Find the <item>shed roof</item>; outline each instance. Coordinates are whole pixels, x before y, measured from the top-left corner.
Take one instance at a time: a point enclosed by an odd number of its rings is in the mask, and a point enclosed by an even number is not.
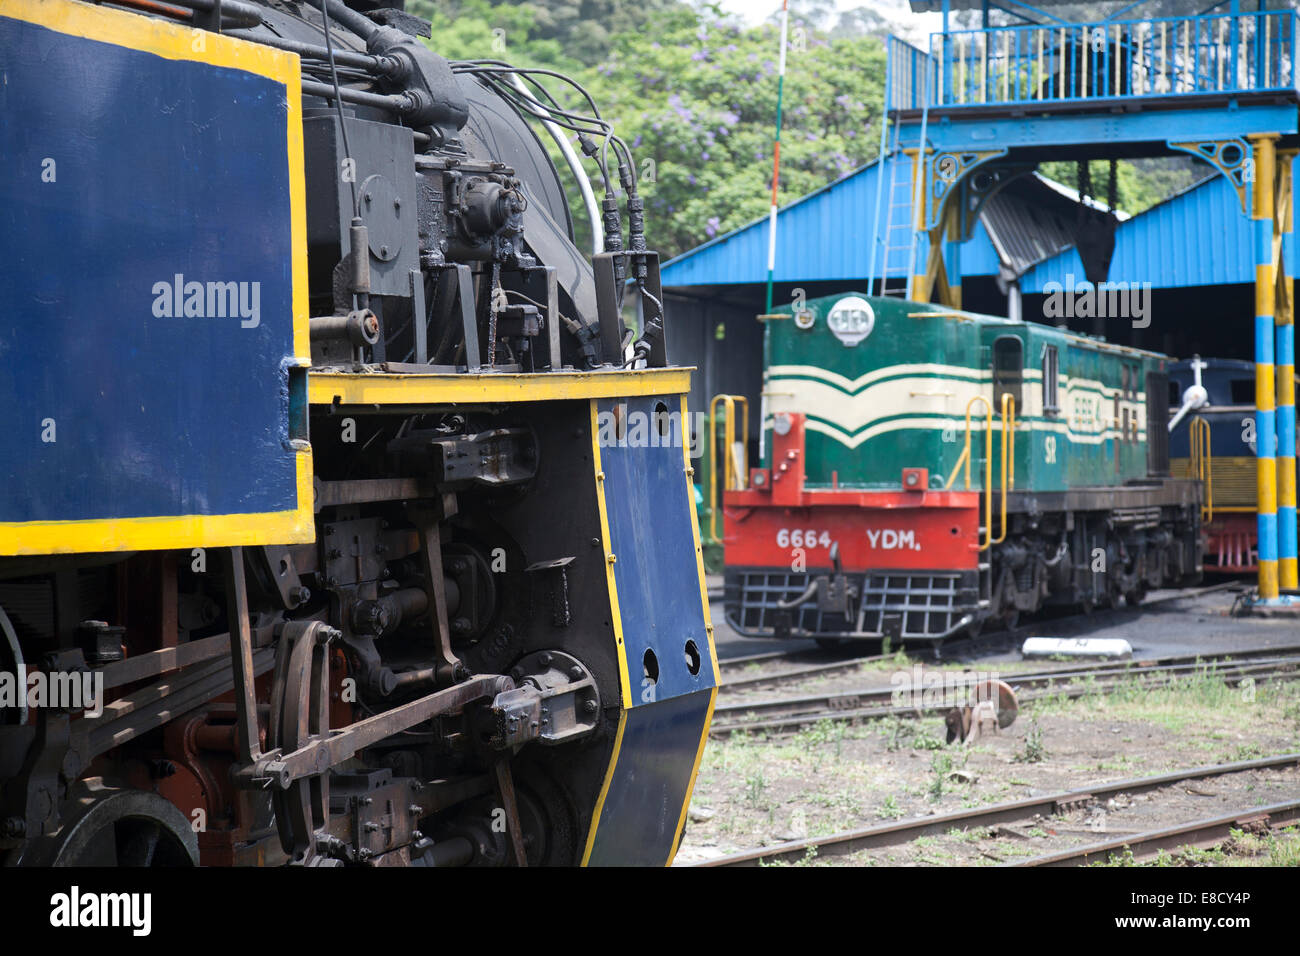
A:
[[[909,203],[890,200],[891,187],[908,199],[908,160],[892,153],[882,166],[875,161],[783,207],[778,214],[775,282],[855,281],[880,272],[880,255],[873,271],[869,256],[878,189],[881,199],[880,241],[891,246],[887,271],[891,279],[906,277]],[[1073,241],[1067,225],[1077,204],[1069,190],[1037,175],[1014,182],[989,200],[961,253],[961,272],[964,277],[998,275],[1000,265],[1017,276],[1038,260],[1054,255]],[[662,285],[676,287],[764,283],[769,242],[766,217],[716,238],[663,264]],[[916,262],[924,263],[928,245],[924,235],[917,239]],[[882,170],[886,178],[882,185],[876,181]]]
[[[1215,174],[1200,181],[1119,225],[1108,276],[1109,282],[1148,283],[1155,289],[1254,283],[1255,277],[1252,222],[1243,212],[1237,193],[1225,177]],[[1040,293],[1048,282],[1082,281],[1083,267],[1076,248],[1070,247],[1037,263],[1021,277],[1021,290],[1026,293]],[[1293,243],[1286,244],[1288,274],[1295,276],[1300,257]]]

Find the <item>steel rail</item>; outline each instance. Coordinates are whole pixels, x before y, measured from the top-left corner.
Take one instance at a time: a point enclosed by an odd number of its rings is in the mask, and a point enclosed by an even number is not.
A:
[[[1206,848],[1216,845],[1229,836],[1232,830],[1263,826],[1277,828],[1300,822],[1300,799],[1263,806],[1258,806],[1220,816],[1138,833],[1027,859],[1001,864],[1005,866],[1023,867],[1084,865],[1099,860],[1108,861],[1113,853],[1128,850],[1136,859],[1152,856],[1161,851],[1188,846]]]
[[[832,712],[850,707],[862,700],[889,700],[900,694],[909,694],[933,690],[961,690],[976,687],[993,677],[1014,686],[1036,687],[1056,681],[1107,680],[1116,678],[1162,674],[1208,673],[1254,667],[1300,664],[1300,648],[1289,648],[1292,652],[1260,658],[1225,655],[1221,657],[1179,657],[1137,662],[1131,661],[1002,673],[989,672],[983,676],[975,676],[978,672],[962,671],[922,670],[922,675],[929,674],[944,678],[933,684],[879,685],[798,697],[767,698],[758,700],[728,702],[715,708],[715,717],[750,713],[755,714],[815,711]]]
[[[908,843],[919,837],[946,833],[950,830],[994,825],[1032,818],[1036,814],[1050,815],[1095,801],[1102,801],[1121,793],[1132,794],[1150,791],[1181,782],[1258,770],[1274,770],[1300,765],[1300,752],[1269,757],[1190,768],[1154,776],[1133,778],[973,809],[853,830],[822,837],[813,837],[691,864],[698,867],[755,866],[768,862],[801,860],[812,850],[819,856],[842,856],[865,850]]]
[[[833,662],[813,665],[793,671],[769,675],[757,675],[726,682],[723,687],[740,685],[746,683],[780,682],[804,671],[811,674],[822,668],[829,672],[838,668],[851,669],[864,663],[893,658],[893,654],[879,654],[851,658]],[[1067,625],[1085,616],[1076,614],[1055,619],[1028,623],[1000,632],[991,632],[982,639],[996,639],[996,643],[1004,643],[1032,634],[1039,636],[1051,636],[1050,632],[1057,625]],[[787,660],[792,662],[819,653],[811,648],[804,650],[763,652],[719,660],[719,666],[723,672],[753,663]],[[1137,608],[1102,609],[1100,613],[1123,613],[1127,611],[1137,612],[1179,599],[1199,596],[1236,587],[1240,582],[1230,581],[1196,589],[1186,590],[1145,602]],[[947,645],[947,650],[966,648],[973,643],[978,644],[982,638],[967,638]]]
[[[1088,661],[1061,667],[1060,672],[1089,670],[1122,669],[1126,667],[1148,668],[1158,664],[1200,660],[1208,661],[1232,659],[1244,660],[1271,655],[1300,654],[1300,643],[1213,654],[1193,655],[1172,655],[1137,658],[1118,661]],[[805,677],[825,676],[840,670],[851,672],[865,664],[894,659],[892,654],[817,665],[784,672],[725,681],[719,686],[722,692],[735,691],[743,688],[794,682]],[[1011,678],[1032,672],[1011,672],[1007,677]]]
[[[1294,678],[1300,675],[1296,668],[1300,658],[1289,657],[1271,661],[1214,664],[1207,668],[1203,665],[1180,665],[1172,667],[1120,671],[1110,674],[1067,675],[1060,687],[1053,687],[1054,677],[1043,674],[1036,682],[1043,690],[1017,695],[1020,702],[1049,698],[1075,699],[1104,691],[1125,678],[1135,678],[1142,689],[1158,688],[1179,675],[1203,673],[1228,679],[1249,677],[1263,680],[1278,677]],[[764,720],[716,720],[710,728],[710,735],[715,736],[736,731],[779,730],[802,726],[824,719],[842,720],[875,719],[893,716],[914,716],[944,712],[953,708],[955,702],[947,701],[933,705],[911,703],[862,708],[857,705],[864,700],[892,699],[895,692],[908,693],[913,689],[899,687],[833,695],[820,699],[837,701],[825,709],[805,710]],[[976,687],[980,681],[961,684],[941,685],[929,689],[936,694]],[[716,708],[715,714],[755,713],[755,709],[737,704]],[[1081,687],[1077,682],[1084,677],[1093,677],[1093,683]],[[762,702],[774,705],[790,705],[790,701]],[[1018,683],[1013,679],[1006,682],[1015,689]],[[923,696],[928,688],[919,688]]]

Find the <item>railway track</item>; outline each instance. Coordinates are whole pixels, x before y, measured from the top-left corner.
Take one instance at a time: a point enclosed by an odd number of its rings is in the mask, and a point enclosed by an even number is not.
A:
[[[827,651],[810,649],[785,653],[781,651],[763,652],[718,661],[724,690],[776,686],[811,678],[852,672],[865,664],[890,659],[893,655],[868,655],[830,661],[824,661]],[[909,653],[915,658],[934,656],[932,649],[941,660],[958,660],[973,652],[987,652],[1003,646],[1017,645],[1027,636],[1057,636],[1053,632],[1069,628],[1084,616],[1076,614],[1054,619],[1038,621],[997,632],[947,643],[937,648],[919,648]],[[1091,617],[1095,619],[1099,614],[1124,615],[1127,611],[1136,616],[1141,610],[1178,600],[1242,587],[1240,582],[1231,581],[1151,599],[1134,609],[1123,608],[1094,613]],[[752,674],[749,669],[756,664],[760,666],[772,664],[792,664],[789,670]]]
[[[889,684],[796,697],[721,702],[715,709],[711,734],[717,736],[737,731],[780,731],[793,729],[824,719],[869,719],[896,716],[911,716],[947,712],[954,704],[952,697],[986,682],[990,674],[968,677],[949,671],[930,671],[938,680],[905,685]],[[1292,646],[1211,657],[1173,657],[1148,661],[1064,666],[996,676],[1012,686],[1021,702],[1047,696],[1075,698],[1092,694],[1126,680],[1136,680],[1141,687],[1157,687],[1179,676],[1214,675],[1227,681],[1284,679],[1296,676],[1300,663],[1300,646]]]
[[[1277,756],[1197,767],[1154,776],[1133,778],[999,804],[799,840],[692,864],[704,867],[754,866],[779,862],[798,862],[814,851],[818,858],[850,855],[862,851],[906,844],[921,837],[945,834],[951,830],[1004,825],[1062,813],[1124,794],[1138,794],[1181,783],[1252,771],[1271,771],[1300,766],[1300,752]],[[1173,846],[1200,845],[1221,840],[1230,829],[1260,825],[1281,826],[1300,819],[1300,800],[1287,803],[1249,808],[1232,814],[1159,830],[1130,835],[1016,862],[1027,866],[1072,865],[1106,858],[1109,853],[1128,847],[1137,855],[1150,855]]]

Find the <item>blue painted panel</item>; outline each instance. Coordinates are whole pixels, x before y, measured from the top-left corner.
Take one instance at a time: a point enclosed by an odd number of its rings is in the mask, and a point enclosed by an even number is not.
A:
[[[672,850],[680,817],[692,779],[690,774],[704,733],[712,691],[703,691],[627,710],[620,756],[607,790],[588,865],[665,865]]]
[[[0,49],[6,50],[5,83],[0,86],[0,152],[7,164],[0,188],[0,300],[8,305],[0,322],[0,397],[9,423],[0,433],[0,522],[273,512],[296,508],[295,455],[286,448],[289,396],[283,358],[293,354],[290,195],[284,87],[264,77],[190,61],[177,61],[0,17]],[[173,285],[178,274],[188,283],[242,282],[249,317],[165,317],[154,285]],[[201,311],[215,308],[204,289]]]
[[[678,396],[658,397],[626,399],[627,439],[611,445],[603,441],[600,451],[614,568],[626,654],[630,675],[633,707],[715,686],[703,605],[690,507],[692,503],[683,454],[680,413],[669,418],[671,435],[661,437],[653,427],[638,429],[637,423],[650,423],[658,403],[674,413],[681,410]],[[657,684],[650,688],[643,679],[643,661],[647,651],[653,651],[659,672]],[[685,646],[691,640],[699,656],[698,673],[690,674]],[[597,403],[602,417],[614,414],[614,400]],[[615,441],[611,428],[602,432]],[[646,448],[652,434],[656,445]]]

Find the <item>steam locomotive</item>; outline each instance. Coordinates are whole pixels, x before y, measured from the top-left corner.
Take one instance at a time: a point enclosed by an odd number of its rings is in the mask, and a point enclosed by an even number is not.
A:
[[[1168,476],[1168,358],[1043,325],[943,309],[898,299],[848,295],[822,298],[766,316],[762,458],[743,487],[723,493],[726,618],[737,631],[751,637],[810,637],[824,643],[881,637],[911,645],[977,632],[987,624],[1014,626],[1022,614],[1060,603],[1090,608],[1140,603],[1149,589],[1191,584],[1201,576],[1201,483]]]
[[[718,684],[683,427],[689,371],[669,364],[662,298],[630,151],[569,79],[494,62],[452,62],[429,47],[430,24],[391,4],[230,0],[13,0],[0,7],[3,256],[0,397],[12,415],[0,441],[0,850],[7,865],[386,865],[665,864],[676,851]],[[604,423],[643,417],[659,430],[650,446],[602,440]],[[579,188],[600,249],[579,250],[566,193]],[[621,319],[625,295],[638,309],[636,328]]]

